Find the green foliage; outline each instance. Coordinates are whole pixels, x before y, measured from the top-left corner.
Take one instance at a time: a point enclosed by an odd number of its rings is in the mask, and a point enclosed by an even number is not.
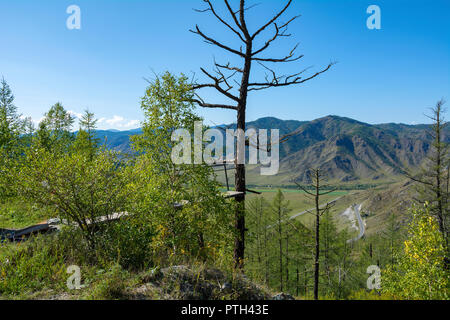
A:
[[[346,229],[338,232],[335,220],[330,211],[325,211],[321,219],[320,232],[320,249],[321,253],[320,262],[320,278],[319,285],[321,294],[340,299],[347,297],[354,288],[355,281],[349,276],[352,272],[351,267],[352,261],[351,257],[352,253],[352,248],[348,241],[350,236]]]
[[[6,198],[14,195],[12,188],[14,181],[11,179],[10,172],[15,170],[16,160],[20,154],[20,136],[24,131],[24,123],[17,112],[17,108],[14,104],[14,97],[8,83],[2,78],[0,85],[0,198]]]
[[[0,202],[0,228],[22,228],[39,223],[49,218],[52,218],[54,214],[54,209],[31,202],[29,200],[18,197],[11,197]]]
[[[312,299],[313,278],[314,270],[314,232],[296,219],[290,219],[285,208],[289,205],[283,198],[283,193],[277,192],[277,196],[273,199],[273,203],[269,204],[262,198],[251,199],[247,204],[247,218],[249,229],[247,240],[247,253],[246,274],[256,281],[261,282],[276,290],[281,290],[281,283],[283,283],[282,290],[295,296],[301,296],[306,299]],[[319,291],[321,295],[320,299],[345,299],[354,291],[364,287],[367,279],[366,270],[358,272],[355,246],[347,241],[351,237],[346,229],[339,230],[332,212],[328,210],[321,215],[320,234],[320,250]],[[360,263],[367,268],[366,261]]]
[[[383,278],[382,283],[383,291],[394,296],[406,299],[449,299],[449,274],[444,265],[445,249],[445,245],[443,237],[439,230],[439,225],[435,218],[431,213],[427,203],[424,208],[413,208],[412,213],[413,217],[408,229],[409,237],[404,243],[403,253],[398,258],[396,265],[390,265],[383,273]]]
[[[102,216],[108,216],[114,213],[122,212],[127,202],[127,195],[125,191],[126,179],[123,166],[119,165],[119,159],[115,153],[108,151],[101,152],[92,160],[89,155],[82,153],[73,153],[55,154],[42,148],[33,148],[27,154],[25,164],[21,167],[17,178],[20,182],[18,187],[20,194],[40,204],[54,208],[60,218],[66,220],[67,223],[74,223],[81,229],[93,247],[96,241],[95,230],[89,223]]]
[[[18,246],[14,245],[0,244],[1,251],[0,258],[0,295],[13,296],[21,297],[36,291],[51,288],[60,288],[65,284],[66,272],[64,262],[64,251],[59,247],[57,242],[52,242],[53,238],[36,238],[23,245]]]
[[[10,87],[3,77],[0,83],[0,150],[5,150],[7,154],[11,152],[18,142],[20,134],[23,132],[24,126],[23,122],[20,118],[20,116],[17,112],[17,108],[14,104],[14,97],[10,88]]]
[[[427,202],[429,212],[436,217],[441,234],[444,238],[445,251],[445,256],[447,267],[450,267],[450,248],[448,242],[449,206],[448,206],[450,195],[449,191],[450,175],[450,160],[449,145],[445,139],[445,131],[448,125],[444,117],[445,110],[444,108],[445,100],[439,100],[435,107],[431,108],[431,114],[429,117],[433,122],[429,129],[427,134],[433,139],[431,143],[430,150],[419,172],[416,174],[406,173],[416,184],[416,188],[419,194],[418,199],[421,203]]]
[[[92,112],[85,110],[84,114],[80,120],[80,129],[77,134],[74,144],[74,149],[78,152],[85,152],[89,154],[91,158],[93,158],[98,149],[100,144],[100,139],[96,138],[95,134],[97,120]]]
[[[262,197],[257,197],[246,201],[246,218],[249,231],[246,238],[247,255],[249,256],[246,266],[246,272],[251,278],[256,280],[259,282],[263,282],[267,285],[269,282],[269,256],[268,254],[271,232],[268,227],[271,223],[267,210],[269,203]]]
[[[281,190],[278,190],[272,203],[270,207],[273,217],[274,215],[276,225],[274,227],[275,233],[274,233],[276,240],[278,243],[278,258],[279,264],[278,273],[280,281],[280,291],[283,291],[283,285],[284,279],[283,275],[286,268],[286,266],[283,267],[283,261],[284,255],[288,255],[287,254],[283,245],[283,241],[286,233],[284,226],[288,218],[289,208],[289,202],[285,200],[284,196]]]
[[[45,114],[44,118],[39,125],[39,128],[37,133],[38,141],[40,146],[52,151],[55,153],[60,153],[67,152],[72,143],[73,143],[74,137],[70,131],[74,122],[74,118],[65,110],[61,103],[58,102],[50,108],[50,110]]]
[[[372,300],[370,301],[379,300],[396,300],[396,297],[385,293],[380,294],[373,291],[369,291],[362,289],[361,290],[352,292],[348,297],[349,300]]]
[[[116,264],[111,266],[107,272],[101,272],[101,278],[95,282],[92,283],[92,288],[87,295],[87,298],[92,300],[121,300],[127,298],[127,294],[126,279],[130,276],[127,272],[122,269],[120,265]]]
[[[109,225],[102,233],[97,234],[98,240],[98,255],[104,261],[112,262],[116,263],[126,270],[145,270],[154,266],[155,259],[152,248],[153,239],[156,234],[146,218],[138,214],[135,214]]]
[[[225,256],[224,250],[228,250],[231,235],[231,222],[230,205],[220,194],[219,184],[215,181],[212,169],[204,165],[176,165],[171,160],[172,144],[172,133],[177,129],[184,128],[193,132],[194,122],[201,119],[194,114],[194,106],[190,101],[192,97],[191,87],[184,76],[178,78],[166,72],[149,86],[142,101],[142,108],[146,117],[143,127],[143,134],[134,138],[134,148],[140,153],[133,166],[130,166],[128,175],[135,178],[129,187],[133,196],[131,210],[142,217],[146,226],[150,227],[155,234],[152,245],[155,255],[169,259],[181,258],[185,255],[198,257],[202,259],[214,259]]]
[[[309,270],[305,272],[305,266],[309,269],[310,255],[305,248],[311,244],[311,232],[296,220],[289,220],[289,202],[285,200],[283,193],[279,190],[270,204],[262,196],[248,200],[246,214],[249,231],[246,241],[247,254],[246,261],[246,274],[256,281],[261,282],[269,287],[296,295],[306,291],[305,287],[310,280]]]

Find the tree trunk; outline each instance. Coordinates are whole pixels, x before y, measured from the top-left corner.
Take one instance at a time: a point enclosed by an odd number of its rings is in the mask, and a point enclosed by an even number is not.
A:
[[[246,230],[245,223],[245,204],[246,182],[245,164],[240,163],[237,155],[236,160],[236,171],[235,180],[236,192],[244,193],[236,198],[237,204],[235,215],[235,226],[237,230],[237,235],[235,241],[234,255],[235,261],[235,268],[244,269],[245,245],[245,234]],[[246,109],[248,92],[248,88],[252,59],[251,61],[252,49],[252,45],[250,41],[247,46],[245,62],[240,90],[240,95],[237,113],[237,129],[243,130],[245,133],[246,125]],[[244,155],[240,155],[244,160],[245,163],[245,152]]]
[[[319,195],[319,191],[320,193],[319,184],[319,177],[317,173],[316,175],[316,195],[315,199],[316,211],[315,246],[315,260],[314,267],[315,265],[314,276],[314,300],[318,300],[319,273],[319,267],[320,247],[320,239],[319,235],[320,227],[320,218]]]
[[[282,244],[282,240],[283,242],[282,235],[282,230],[281,211],[281,203],[279,203],[278,206],[278,219],[279,239],[279,251],[280,277],[280,290],[282,293],[283,289],[283,260],[282,253],[283,255]]]
[[[285,265],[286,273],[286,289],[288,292],[289,288],[289,235],[287,235],[286,242],[286,267]]]

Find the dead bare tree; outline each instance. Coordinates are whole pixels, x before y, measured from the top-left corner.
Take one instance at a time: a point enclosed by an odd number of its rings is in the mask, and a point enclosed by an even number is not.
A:
[[[222,64],[214,61],[214,72],[208,72],[205,68],[201,68],[203,75],[209,80],[205,83],[194,82],[193,88],[196,92],[193,101],[202,107],[235,110],[237,114],[237,129],[245,131],[246,127],[246,116],[247,100],[249,92],[279,87],[284,87],[302,84],[329,70],[335,63],[330,63],[323,69],[309,75],[305,75],[309,67],[296,73],[285,75],[278,75],[270,64],[288,63],[300,60],[304,55],[296,55],[297,44],[285,57],[268,57],[264,55],[274,42],[279,39],[292,36],[288,32],[288,26],[300,16],[295,16],[282,22],[279,21],[291,5],[294,0],[289,0],[280,11],[253,32],[248,29],[246,13],[255,6],[246,6],[246,0],[240,0],[238,9],[233,8],[230,0],[223,0],[223,7],[219,10],[217,2],[213,2],[209,0],[202,0],[207,5],[205,9],[195,11],[211,14],[233,34],[237,37],[238,41],[242,43],[239,49],[234,48],[218,40],[202,31],[198,25],[190,31],[199,36],[207,43],[224,50],[228,54],[241,60],[242,65],[233,65],[230,61]],[[245,238],[245,199],[246,187],[245,164],[236,163],[235,174],[235,190],[241,194],[236,199],[238,204],[235,216],[235,226],[238,233],[235,240],[234,257],[236,267],[242,269],[244,264]],[[197,92],[201,89],[207,88],[215,90],[231,102],[227,104],[217,104],[205,102]],[[266,71],[266,76],[264,80],[252,80],[251,75],[252,68],[255,63]],[[267,36],[266,40],[260,41],[260,37],[273,27],[273,34]],[[258,43],[262,44],[257,47]]]
[[[324,175],[320,169],[310,169],[308,172],[314,191],[309,190],[297,183],[296,183],[299,188],[314,199],[315,205],[315,241],[314,264],[314,299],[318,301],[319,291],[319,284],[320,242],[320,218],[332,208],[333,203],[328,203],[323,207],[320,206],[320,197],[331,193],[336,191],[336,189],[332,189],[327,185],[323,185],[324,179]]]

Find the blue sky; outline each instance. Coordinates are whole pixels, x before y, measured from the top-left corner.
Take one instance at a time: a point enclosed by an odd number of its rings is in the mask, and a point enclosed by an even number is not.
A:
[[[76,115],[89,107],[101,120],[100,128],[128,129],[138,127],[143,117],[140,107],[140,99],[144,94],[147,83],[144,79],[166,70],[191,76],[194,72],[199,76],[200,66],[211,68],[214,56],[220,62],[226,58],[222,51],[202,42],[200,38],[188,31],[198,23],[204,31],[232,45],[236,44],[235,38],[213,19],[191,9],[205,7],[201,0],[45,0],[0,0],[0,71],[13,89],[20,112],[38,121],[50,106],[59,101]],[[280,67],[280,71],[299,71],[312,65],[314,71],[334,60],[339,62],[333,69],[319,78],[300,86],[276,89],[251,94],[248,107],[248,121],[269,115],[284,119],[310,120],[331,114],[349,117],[369,123],[400,122],[405,123],[424,123],[426,119],[423,114],[441,97],[450,99],[450,2],[446,0],[421,1],[413,0],[309,0],[296,0],[286,16],[298,14],[303,16],[290,27],[293,38],[280,40],[271,52],[277,57],[299,42],[299,52],[306,56],[298,62]],[[254,29],[282,6],[282,1],[256,0],[260,5],[248,12],[250,29]],[[209,123],[217,124],[234,122],[235,114],[232,110],[198,110]],[[381,8],[382,30],[370,30],[366,27],[367,7],[374,4]],[[67,7],[74,4],[81,8],[81,30],[66,29]],[[205,92],[209,102],[223,101],[213,93]],[[271,37],[270,31],[264,37]]]

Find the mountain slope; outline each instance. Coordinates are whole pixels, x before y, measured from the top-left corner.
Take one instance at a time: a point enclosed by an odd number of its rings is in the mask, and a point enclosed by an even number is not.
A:
[[[273,117],[262,118],[247,124],[247,128],[268,129],[279,129],[281,136],[290,133],[294,133],[287,142],[280,145],[280,173],[275,177],[260,177],[259,167],[249,169],[249,183],[254,184],[283,184],[291,184],[295,182],[309,183],[306,171],[312,167],[320,167],[330,179],[341,182],[346,182],[359,180],[374,181],[400,175],[403,169],[418,167],[423,161],[430,149],[431,138],[427,133],[427,125],[386,124],[372,125],[347,118],[335,116],[328,116],[312,121],[281,120]],[[99,131],[98,136],[104,141],[106,136],[107,146],[122,151],[130,151],[129,136],[142,132],[138,129],[130,131],[122,132]],[[450,141],[450,128],[444,131],[444,141]],[[224,127],[235,129],[235,123]]]
[[[427,125],[410,126],[401,124],[391,124],[371,125],[351,119],[334,116],[328,116],[314,121],[302,123],[295,131],[294,135],[285,143],[281,145],[280,172],[276,180],[278,184],[289,184],[295,182],[308,182],[307,169],[313,167],[318,167],[324,171],[329,179],[344,182],[359,180],[377,180],[398,175],[406,168],[416,168],[422,163],[430,148],[431,138],[427,133]],[[259,173],[259,168],[254,168],[249,173],[250,178]],[[444,140],[449,141],[449,130],[445,130]],[[260,124],[256,122],[248,125],[257,128]]]

